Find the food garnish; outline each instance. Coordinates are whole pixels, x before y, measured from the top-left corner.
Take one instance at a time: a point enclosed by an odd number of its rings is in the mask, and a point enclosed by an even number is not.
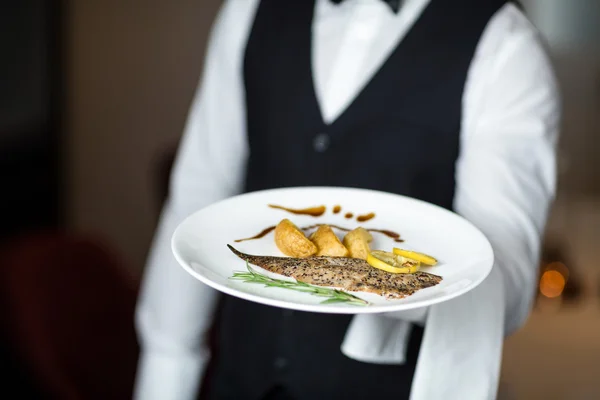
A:
[[[395,247],[393,249],[393,253],[400,256],[421,262],[422,263],[429,266],[433,266],[437,264],[438,260],[429,255],[422,253],[414,251],[407,250]]]
[[[291,257],[304,258],[314,256],[349,257],[365,260],[373,267],[391,273],[414,273],[420,270],[421,264],[429,266],[437,265],[437,259],[424,253],[394,247],[391,253],[379,250],[371,251],[370,247],[373,237],[370,232],[380,232],[392,237],[400,236],[393,232],[359,227],[347,233],[341,242],[332,228],[336,225],[320,224],[313,225],[318,229],[307,238],[304,232],[288,219],[282,219],[275,229],[275,242],[278,248],[286,255]]]
[[[322,304],[343,303],[353,305],[365,306],[371,304],[370,303],[354,295],[341,290],[315,286],[299,281],[290,281],[271,278],[258,272],[250,267],[248,260],[246,263],[248,272],[235,272],[230,279],[242,280],[243,282],[250,283],[262,284],[268,287],[274,287],[288,289],[296,291],[308,293],[316,296],[328,298],[320,303]]]
[[[406,274],[418,272],[421,266],[418,261],[411,260],[395,254],[394,253],[377,250],[373,250],[367,257],[367,262],[373,267],[388,272],[396,274]]]

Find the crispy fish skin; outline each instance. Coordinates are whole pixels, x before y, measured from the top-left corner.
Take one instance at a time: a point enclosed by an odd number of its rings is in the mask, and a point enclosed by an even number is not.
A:
[[[229,249],[236,255],[243,260],[274,273],[293,278],[299,281],[314,285],[333,287],[352,292],[370,292],[391,299],[400,299],[412,295],[418,290],[437,285],[442,281],[442,277],[424,272],[419,272],[412,274],[393,274],[372,267],[364,260],[355,258],[320,256],[301,258],[250,255],[243,253],[228,245]]]

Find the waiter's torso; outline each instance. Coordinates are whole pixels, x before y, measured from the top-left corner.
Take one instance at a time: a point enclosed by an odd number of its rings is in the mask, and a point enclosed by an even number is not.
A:
[[[325,122],[317,99],[312,65],[314,0],[294,1],[261,0],[247,43],[243,71],[246,97],[247,129],[250,150],[246,178],[246,191],[288,186],[344,186],[376,189],[418,198],[451,209],[454,195],[454,172],[459,150],[463,92],[471,61],[482,32],[493,14],[504,4],[506,0],[433,0],[375,73],[353,100],[333,121]],[[223,301],[217,326],[218,338],[215,390],[232,398],[259,398],[273,385],[282,384],[300,398],[318,399],[342,393],[348,398],[365,398],[361,388],[374,396],[408,392],[416,355],[404,366],[387,367],[364,364],[346,358],[338,351],[351,316],[316,315],[309,313],[291,313],[226,296]],[[378,382],[372,388],[367,382]]]

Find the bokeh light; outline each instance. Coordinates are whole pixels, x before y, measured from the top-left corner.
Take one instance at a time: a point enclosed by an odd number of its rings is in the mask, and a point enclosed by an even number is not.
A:
[[[569,271],[565,265],[557,262],[549,264],[546,268],[540,279],[540,291],[545,297],[552,298],[560,296],[565,288],[569,275]]]

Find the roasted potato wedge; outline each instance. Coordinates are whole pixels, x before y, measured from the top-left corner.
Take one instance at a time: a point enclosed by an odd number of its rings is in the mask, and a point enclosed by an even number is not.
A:
[[[275,227],[275,242],[280,251],[289,256],[297,258],[308,257],[315,254],[317,251],[317,246],[293,223],[289,219],[284,219]]]
[[[370,252],[370,248],[369,244],[373,239],[372,235],[365,229],[361,227],[359,227],[347,233],[343,239],[343,243],[349,251],[349,256],[353,258],[358,258],[366,260]]]
[[[317,246],[317,256],[347,257],[349,253],[347,248],[343,245],[330,226],[326,225],[322,225],[310,236],[310,240]]]

